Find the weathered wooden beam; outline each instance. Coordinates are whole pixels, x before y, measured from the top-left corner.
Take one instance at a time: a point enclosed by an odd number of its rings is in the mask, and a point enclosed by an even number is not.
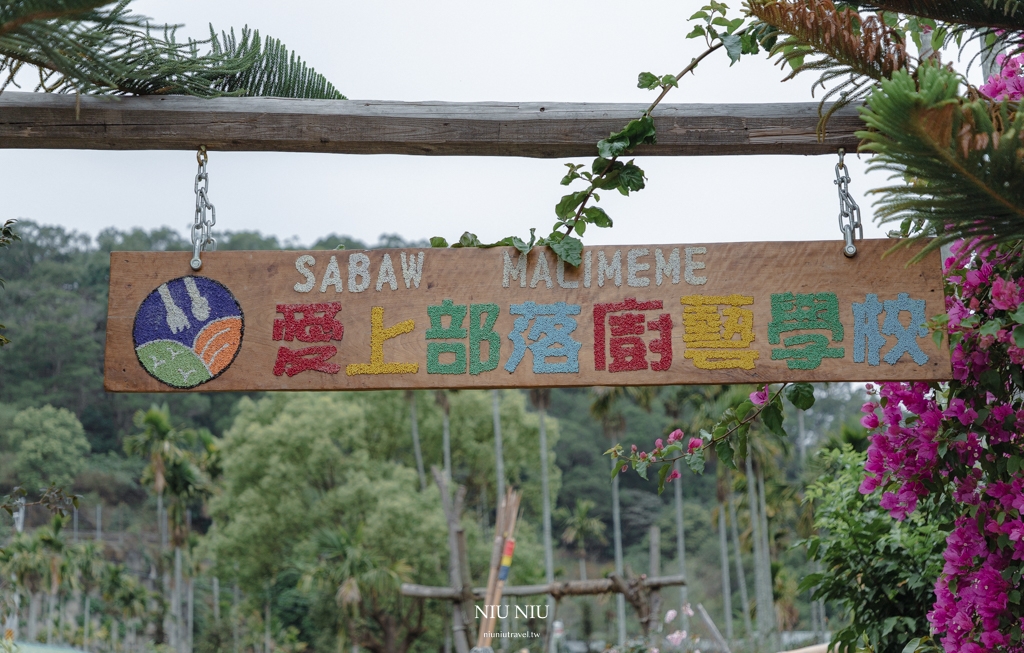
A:
[[[523,586],[506,586],[503,591],[503,596],[531,596],[549,594],[556,596],[570,596],[604,594],[619,591],[611,578],[603,578],[583,581],[571,581]],[[462,600],[463,593],[451,587],[438,587],[404,583],[400,587],[401,595],[418,598]],[[646,578],[642,581],[643,586],[649,589],[657,589],[662,587],[686,585],[685,577],[680,575]],[[473,593],[476,600],[484,600],[486,588],[474,588]]]
[[[551,158],[594,156],[595,143],[642,113],[644,104],[504,102],[469,103],[306,100],[276,98],[98,97],[16,92],[0,93],[0,148],[131,150],[193,150],[202,144],[215,151],[269,151],[380,154],[512,156]],[[852,152],[858,144],[853,132],[864,127],[851,106],[833,116],[825,142],[817,142],[818,103],[784,103],[780,104],[666,104],[654,112],[659,142],[637,148],[637,155],[669,155],[828,154],[842,146]]]

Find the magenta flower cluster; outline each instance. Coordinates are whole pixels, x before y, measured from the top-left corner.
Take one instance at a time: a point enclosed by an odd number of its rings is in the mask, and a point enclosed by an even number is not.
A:
[[[996,57],[996,62],[1000,69],[998,73],[990,76],[986,83],[979,88],[980,92],[989,98],[999,101],[1008,100],[1014,102],[1024,99],[1024,75],[1021,74],[1024,67],[1024,53],[1011,57],[1001,54]]]
[[[947,387],[918,383],[884,383],[878,388],[867,386],[873,400],[864,404],[861,423],[872,432],[861,493],[882,489],[881,504],[896,519],[903,520],[923,498],[937,491],[949,497],[955,507],[954,529],[947,538],[943,570],[935,586],[935,604],[928,618],[947,653],[1024,653],[1022,600],[1024,563],[1024,416],[1021,381],[1024,350],[1016,346],[1013,334],[1024,313],[1024,278],[1011,279],[1008,271],[1015,261],[995,247],[978,249],[978,243],[958,243],[944,265],[947,277],[947,332],[951,342],[954,379]]]

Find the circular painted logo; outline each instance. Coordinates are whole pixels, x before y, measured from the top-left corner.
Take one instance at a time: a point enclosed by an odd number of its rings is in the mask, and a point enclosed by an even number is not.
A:
[[[233,294],[219,282],[200,276],[184,276],[162,284],[145,298],[136,313],[133,331],[133,339],[138,360],[151,376],[174,388],[192,388],[215,378],[228,368],[239,352],[244,329],[243,313]]]

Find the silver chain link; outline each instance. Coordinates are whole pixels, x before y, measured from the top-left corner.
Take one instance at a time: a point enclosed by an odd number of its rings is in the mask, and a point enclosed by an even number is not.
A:
[[[216,223],[216,211],[214,206],[209,200],[208,196],[209,178],[207,170],[208,155],[205,146],[200,146],[197,152],[198,171],[195,178],[194,187],[196,199],[194,222],[191,232],[191,237],[193,248],[193,256],[190,262],[191,269],[198,271],[202,266],[201,252],[216,249],[216,242],[211,233],[211,229]]]
[[[858,252],[854,242],[855,238],[863,240],[863,230],[859,206],[849,192],[849,184],[851,180],[848,167],[844,163],[845,150],[841,147],[838,151],[839,160],[835,167],[836,179],[833,183],[838,186],[840,210],[838,218],[840,229],[844,239],[844,247],[843,252],[846,257],[852,257]]]

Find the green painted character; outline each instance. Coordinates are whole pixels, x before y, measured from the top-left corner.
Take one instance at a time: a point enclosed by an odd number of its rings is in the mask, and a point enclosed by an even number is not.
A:
[[[838,299],[835,293],[824,292],[804,294],[783,293],[771,295],[772,322],[768,326],[769,344],[778,344],[782,341],[783,348],[772,349],[772,360],[787,360],[788,369],[810,370],[818,368],[824,358],[844,358],[846,348],[829,346],[829,337],[820,333],[807,333],[781,338],[781,334],[796,331],[830,331],[832,342],[843,342],[844,328],[839,318]]]
[[[425,335],[427,339],[462,340],[466,338],[468,332],[463,327],[467,312],[467,305],[455,305],[450,299],[444,299],[441,305],[428,306],[427,310],[431,326],[427,330]],[[465,342],[430,342],[427,346],[427,374],[465,374],[467,365],[467,355]],[[449,363],[441,363],[440,356],[446,353],[455,354],[455,360]],[[448,328],[443,326],[443,320],[447,315],[450,319]]]
[[[459,305],[448,299],[444,299],[441,305],[428,306],[427,310],[431,325],[424,336],[429,340],[443,340],[447,342],[427,342],[427,374],[464,374],[467,370],[467,360],[470,374],[476,375],[497,368],[500,354],[500,339],[493,329],[499,313],[498,305],[494,303],[465,305]],[[468,310],[470,316],[468,357],[465,341],[468,332],[463,326]],[[455,360],[446,364],[440,361],[441,354],[455,354]],[[481,344],[486,341],[488,345],[486,360],[481,360]],[[444,327],[444,317],[449,317],[448,327]]]

